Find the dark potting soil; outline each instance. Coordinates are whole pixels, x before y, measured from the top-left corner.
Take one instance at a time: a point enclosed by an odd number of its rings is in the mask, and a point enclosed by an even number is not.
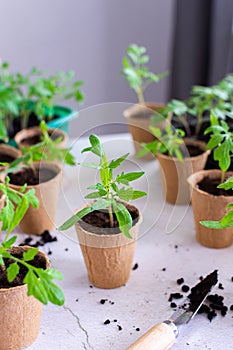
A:
[[[39,134],[29,137],[26,138],[21,141],[21,142],[24,147],[34,145],[42,141],[42,134]],[[49,133],[49,135],[53,141],[57,139],[59,137],[60,137],[57,133],[53,132],[51,133]]]
[[[233,190],[225,190],[217,187],[220,183],[220,179],[210,179],[207,175],[202,181],[197,184],[197,188],[213,195],[218,196],[222,195],[223,196],[233,196]]]
[[[83,219],[79,221],[80,226],[87,231],[98,234],[116,234],[120,233],[120,232],[117,220],[115,214],[113,214],[113,226],[111,229],[110,226],[109,213],[105,210],[101,210],[103,211],[92,211],[94,212],[88,214],[82,218]],[[137,223],[138,219],[138,210],[133,210],[130,208],[132,207],[128,208],[134,225]]]
[[[191,157],[195,157],[200,155],[205,152],[202,150],[204,149],[200,148],[197,144],[197,146],[191,145],[185,145],[185,148],[181,147],[180,150],[184,158],[189,156]],[[165,152],[165,155],[169,155],[168,152]],[[175,154],[174,157],[176,157]]]
[[[16,185],[21,186],[25,184],[25,183],[29,186],[37,185],[37,184],[49,181],[50,180],[54,177],[55,177],[56,173],[50,169],[45,168],[41,167],[43,168],[35,169],[35,173],[31,168],[25,168],[21,169],[15,173],[9,174],[10,179],[10,183]]]
[[[13,122],[8,131],[8,134],[9,138],[13,138],[16,134],[18,132],[21,130],[22,130],[22,124],[21,126],[22,120],[21,116],[17,116],[19,117],[14,118]],[[40,122],[40,120],[33,111],[32,113],[30,113],[27,125],[27,128],[35,126],[39,126]],[[51,121],[50,120],[59,118],[59,116],[55,115],[51,118],[46,117],[44,118],[45,122]]]
[[[9,155],[1,153],[0,154],[0,162],[4,162],[9,163],[13,162],[15,159],[16,158]]]
[[[4,271],[2,267],[0,267],[0,288],[8,288],[23,285],[23,281],[26,274],[27,274],[28,270],[24,265],[18,264],[20,268],[19,273],[13,281],[14,282],[9,282],[7,278],[7,274],[6,270],[9,266],[11,264],[15,262],[13,259],[5,258],[4,259],[5,268]],[[35,256],[33,260],[29,262],[31,266],[32,265],[36,267],[46,269],[46,262],[43,256],[42,256],[38,254],[38,255]],[[22,253],[14,253],[13,255],[19,259],[22,259]]]

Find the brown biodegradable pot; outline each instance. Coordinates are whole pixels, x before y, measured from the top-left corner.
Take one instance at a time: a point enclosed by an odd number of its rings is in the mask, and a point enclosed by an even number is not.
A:
[[[129,131],[131,133],[134,143],[135,153],[136,155],[141,148],[140,143],[146,143],[151,142],[155,140],[155,136],[150,132],[149,127],[151,124],[151,119],[155,111],[157,111],[165,106],[163,104],[147,103],[144,104],[146,105],[136,104],[122,112],[124,116],[127,120]],[[165,128],[167,121],[163,121],[155,125],[157,127],[163,129]],[[146,159],[153,159],[154,157],[151,153],[141,158]]]
[[[27,129],[23,129],[16,134],[15,136],[15,140],[17,144],[20,149],[23,147],[30,146],[33,144],[31,141],[26,141],[29,139],[34,138],[34,137],[39,139],[42,134],[40,128],[38,127],[32,127]],[[51,127],[48,131],[49,135],[54,139],[61,137],[63,138],[61,142],[58,145],[59,148],[63,148],[67,147],[68,141],[68,136],[65,132],[60,129],[52,128]]]
[[[135,248],[140,224],[142,220],[142,214],[137,210],[139,215],[137,223],[131,228],[130,232],[132,239],[126,237],[123,233],[111,234],[96,234],[84,230],[78,222],[75,226],[81,248],[88,273],[89,281],[98,288],[111,289],[119,287],[123,285],[128,281],[131,272]],[[127,207],[135,208],[134,206],[128,205]]]
[[[17,159],[18,158],[22,155],[21,151],[15,148],[8,145],[2,144],[0,144],[0,162],[6,162],[6,158],[4,157],[11,158],[13,160]],[[7,162],[9,162],[8,160]]]
[[[233,196],[222,196],[224,195],[216,196],[208,193],[202,190],[198,189],[198,183],[208,176],[209,178],[214,179],[219,179],[220,182],[221,174],[221,170],[204,170],[193,174],[188,178],[188,182],[192,189],[192,205],[196,231],[196,238],[199,243],[207,247],[212,248],[223,248],[229,246],[233,243],[233,228],[221,229],[212,229],[205,227],[200,224],[200,221],[217,221],[221,219],[225,214],[225,209],[227,205],[233,201]],[[233,174],[229,172],[226,176],[232,176]]]
[[[38,335],[42,310],[42,304],[32,296],[27,296],[27,285],[18,286],[9,288],[0,288],[0,323],[1,327],[0,338],[0,350],[19,350],[27,347],[35,341]],[[12,251],[24,251],[30,248],[26,246],[24,247],[14,247]],[[37,252],[45,258],[47,268],[51,267],[49,261],[46,255],[42,252]]]
[[[178,204],[180,205],[189,204],[191,200],[191,192],[189,186],[187,182],[187,178],[193,173],[203,169],[206,163],[210,151],[206,149],[206,145],[204,142],[191,140],[192,139],[184,139],[185,145],[189,145],[196,146],[203,150],[203,153],[197,156],[193,157],[185,157],[184,162],[180,162],[177,158],[171,157],[165,154],[157,153],[157,158],[159,162],[162,177],[162,181],[165,194],[166,202],[173,204]]]
[[[33,208],[31,205],[28,209],[25,215],[19,225],[22,232],[29,234],[34,234],[38,235],[43,233],[46,230],[51,230],[54,226],[58,200],[61,179],[61,175],[62,171],[61,167],[54,163],[44,162],[39,162],[35,164],[35,168],[44,169],[48,170],[54,173],[54,176],[49,180],[45,182],[42,182],[37,185],[27,187],[28,190],[34,187],[36,196],[39,200],[39,208]],[[19,190],[20,186],[9,184],[14,189]]]

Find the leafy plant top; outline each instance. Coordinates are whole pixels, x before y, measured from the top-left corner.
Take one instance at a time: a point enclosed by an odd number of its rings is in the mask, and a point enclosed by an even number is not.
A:
[[[59,144],[63,139],[60,137],[53,140],[50,136],[48,132],[48,128],[44,121],[41,120],[40,127],[42,134],[42,141],[34,145],[21,148],[22,156],[13,161],[9,166],[9,172],[13,172],[15,167],[19,165],[24,166],[28,166],[33,169],[34,162],[43,160],[52,162],[55,161],[59,161],[72,166],[76,164],[74,156],[70,152],[71,148],[59,148]]]
[[[185,151],[184,142],[182,138],[186,133],[182,130],[173,128],[169,122],[163,131],[157,127],[150,126],[151,133],[152,132],[156,139],[149,143],[141,143],[142,149],[138,152],[137,156],[142,157],[150,152],[155,155],[159,152],[160,153],[168,153],[168,155],[172,157],[176,157],[180,162],[184,162],[182,150],[183,148]]]
[[[38,248],[30,248],[23,253],[22,260],[12,254],[12,249],[17,240],[17,236],[9,237],[13,230],[20,222],[24,216],[30,204],[36,209],[39,205],[34,189],[27,189],[27,185],[22,186],[18,192],[9,186],[9,179],[7,176],[4,183],[0,183],[0,191],[4,199],[4,205],[0,213],[0,221],[2,224],[2,230],[6,230],[7,232],[3,241],[0,246],[0,264],[2,272],[6,270],[8,281],[12,283],[20,271],[20,266],[24,266],[28,269],[25,277],[22,283],[27,284],[28,291],[28,295],[32,295],[44,304],[50,302],[57,305],[62,305],[64,302],[64,297],[63,293],[58,286],[54,284],[53,279],[62,279],[62,276],[60,272],[54,269],[45,270],[34,266],[30,264],[38,252]],[[5,265],[4,259],[9,259],[13,261],[7,268]]]
[[[97,184],[92,185],[87,189],[94,190],[86,196],[86,198],[95,200],[93,204],[79,211],[70,218],[62,225],[57,229],[62,230],[66,230],[72,226],[86,215],[96,210],[108,209],[110,224],[113,228],[113,213],[115,213],[121,232],[130,238],[131,236],[129,232],[132,226],[132,218],[126,206],[122,203],[120,201],[128,202],[144,196],[147,194],[141,191],[135,190],[130,185],[131,182],[140,178],[145,172],[132,172],[128,173],[122,172],[114,177],[113,174],[114,169],[120,166],[123,161],[128,157],[129,153],[126,154],[121,157],[114,160],[108,161],[107,157],[100,139],[94,134],[89,136],[90,147],[84,148],[81,153],[90,152],[96,155],[99,159],[98,164],[94,163],[82,163],[81,165],[99,170],[100,180]]]
[[[211,133],[209,141],[207,145],[207,149],[213,150],[214,160],[218,161],[219,167],[222,171],[222,177],[221,182],[225,181],[224,180],[225,173],[229,168],[231,163],[231,159],[233,154],[233,133],[230,129],[227,123],[223,120],[219,121],[216,116],[212,111],[211,114],[211,126],[205,130],[205,134]]]
[[[153,83],[157,83],[163,78],[168,75],[167,71],[159,74],[155,74],[149,71],[147,65],[149,61],[149,57],[146,53],[146,47],[135,45],[137,44],[131,44],[126,50],[127,55],[123,58],[122,63],[123,68],[121,72],[125,76],[125,80],[129,83],[130,88],[136,92],[138,99],[139,103],[145,104],[144,93],[146,89],[149,85]]]

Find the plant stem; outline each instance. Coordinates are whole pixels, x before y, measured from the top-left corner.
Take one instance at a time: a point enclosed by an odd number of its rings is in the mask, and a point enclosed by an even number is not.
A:
[[[140,88],[138,88],[136,92],[137,92],[138,100],[140,104],[145,104],[145,102],[142,89]]]
[[[195,135],[198,136],[201,128],[202,122],[202,111],[201,109],[198,113],[197,118],[197,123],[195,131]]]
[[[112,204],[110,204],[108,208],[109,217],[110,223],[110,227],[113,228],[113,217]]]
[[[187,136],[191,136],[191,132],[189,124],[186,119],[185,116],[180,116],[180,118],[179,118],[182,124],[183,124],[186,131]]]
[[[221,173],[221,185],[224,181],[225,177],[225,173],[223,170]]]

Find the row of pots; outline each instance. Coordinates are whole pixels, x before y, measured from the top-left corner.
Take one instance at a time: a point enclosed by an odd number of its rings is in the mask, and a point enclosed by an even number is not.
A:
[[[220,184],[221,170],[204,170],[207,159],[210,153],[206,148],[206,143],[189,139],[184,139],[186,146],[192,145],[197,146],[204,152],[198,156],[185,158],[183,164],[177,159],[164,154],[157,153],[156,157],[159,163],[165,196],[166,201],[171,204],[186,205],[192,202],[192,207],[194,216],[197,242],[205,246],[211,248],[223,248],[229,246],[233,243],[233,231],[231,228],[225,229],[210,229],[200,224],[200,221],[211,220],[219,220],[224,216],[226,205],[233,202],[233,196],[216,196],[206,192],[198,188],[198,183],[206,178],[218,180]],[[153,104],[149,103],[144,106],[139,105],[135,105],[124,112],[134,143],[136,155],[140,148],[140,143],[152,142],[155,138],[149,130],[151,123],[151,118],[155,111],[159,111],[162,105]],[[156,125],[156,127],[164,129],[167,122],[171,122],[167,120]],[[151,154],[145,159],[155,159]],[[228,176],[233,175],[229,172]]]

